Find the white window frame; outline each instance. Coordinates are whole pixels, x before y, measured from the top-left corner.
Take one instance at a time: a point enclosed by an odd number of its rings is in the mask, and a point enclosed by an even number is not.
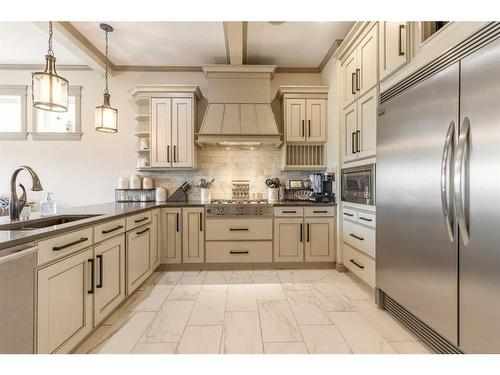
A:
[[[37,125],[37,109],[33,108],[32,120],[33,126],[33,130],[31,134],[33,140],[41,140],[39,141],[48,140],[81,140],[82,133],[81,130],[81,90],[82,86],[69,86],[69,96],[75,96],[75,131],[70,133],[54,132],[38,132]]]
[[[27,86],[23,85],[0,85],[0,95],[13,95],[21,97],[21,130],[18,132],[0,132],[0,140],[27,140]]]

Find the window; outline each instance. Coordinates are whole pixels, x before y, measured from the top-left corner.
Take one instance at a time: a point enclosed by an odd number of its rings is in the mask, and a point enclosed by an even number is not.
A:
[[[81,140],[81,86],[69,86],[69,104],[67,112],[53,112],[36,109],[33,110],[33,140]]]
[[[26,108],[27,86],[16,86],[4,85],[0,87],[0,140],[25,140],[27,135],[26,124]]]

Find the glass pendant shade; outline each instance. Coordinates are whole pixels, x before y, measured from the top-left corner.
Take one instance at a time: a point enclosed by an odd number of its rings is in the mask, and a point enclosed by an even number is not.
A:
[[[44,72],[38,72],[32,73],[32,90],[33,106],[36,108],[48,111],[59,112],[67,112],[68,108],[69,94],[69,85],[67,80],[57,75],[55,64],[56,58],[51,55],[46,55],[46,67]]]
[[[110,96],[108,93],[104,93],[103,105],[96,107],[95,114],[95,128],[97,131],[111,133],[116,133],[118,130],[117,124],[117,120],[118,110],[111,107],[110,102]]]

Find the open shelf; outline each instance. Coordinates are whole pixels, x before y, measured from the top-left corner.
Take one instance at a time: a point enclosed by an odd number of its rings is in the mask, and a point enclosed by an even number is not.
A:
[[[135,116],[135,120],[138,121],[148,121],[150,117],[150,115],[148,114],[139,114]]]
[[[141,138],[145,137],[149,137],[150,136],[150,132],[137,132],[136,131],[135,136]]]

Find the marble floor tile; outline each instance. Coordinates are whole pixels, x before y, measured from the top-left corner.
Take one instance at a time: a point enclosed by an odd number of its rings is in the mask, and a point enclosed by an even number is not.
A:
[[[164,271],[155,281],[155,283],[160,284],[176,284],[182,276],[183,275],[183,271]]]
[[[361,300],[350,300],[352,304],[356,307],[357,310],[361,312],[368,311],[373,311],[380,310],[380,309],[376,304],[374,299],[369,300],[365,300],[359,299]]]
[[[395,352],[391,345],[383,337],[368,321],[360,312],[334,312],[329,314],[332,321],[345,339],[352,350],[354,354],[394,354]]]
[[[184,300],[196,300],[197,297],[201,289],[202,284],[194,285],[183,285],[177,284],[167,298],[167,300],[171,301]]]
[[[177,349],[177,343],[137,343],[131,353],[134,354],[175,354]]]
[[[173,285],[163,284],[159,284],[145,290],[141,291],[137,291],[138,299],[135,300],[134,303],[127,306],[127,311],[159,311],[159,310],[173,289]]]
[[[302,341],[302,337],[297,323],[287,300],[259,300],[258,302],[260,318],[260,322],[262,330],[262,337],[264,342],[285,342]]]
[[[187,326],[177,348],[177,352],[180,354],[218,354],[220,350],[221,339],[223,327],[221,326]]]
[[[300,292],[287,292],[286,294],[291,307],[298,324],[302,325],[307,324],[331,324],[328,314],[319,303],[313,292],[307,291]]]
[[[107,332],[110,330],[110,326],[101,325],[73,352],[76,354],[86,354],[90,352],[103,341],[106,337]]]
[[[232,270],[234,271],[230,271],[230,284],[252,284],[254,283],[253,272],[254,271],[248,270]]]
[[[332,312],[354,311],[358,311],[356,307],[348,298],[341,294],[327,296],[314,292],[317,299],[325,311]]]
[[[369,288],[368,286],[362,285],[358,282],[353,280],[346,280],[348,281],[343,281],[335,283],[335,287],[344,295],[351,300],[362,299],[366,299],[370,300],[374,299],[374,291]]]
[[[211,291],[213,292],[216,291],[223,292],[221,291],[227,292],[228,290],[228,284],[203,284],[201,287],[201,288],[200,292],[204,292]]]
[[[277,271],[279,278],[282,283],[302,283],[325,282],[331,280],[331,278],[321,270],[309,269],[297,269],[295,270],[279,270]]]
[[[391,346],[395,349],[398,354],[433,354],[433,350],[421,342],[410,341],[405,342],[404,340],[399,342],[390,342]]]
[[[264,350],[265,354],[308,354],[308,351],[304,342],[295,342],[273,343],[264,343]]]
[[[149,287],[155,284],[158,278],[160,277],[161,273],[162,272],[156,271],[155,271],[137,288],[138,291],[147,289]]]
[[[255,288],[253,284],[249,284],[245,285],[243,284],[241,285],[229,285],[228,290],[226,307],[226,311],[235,311],[239,312],[246,311],[257,311],[257,300],[255,292]]]
[[[374,310],[362,311],[362,313],[375,329],[388,341],[419,341],[419,339],[415,336],[405,327],[395,319],[387,312],[379,309],[380,310]]]
[[[152,312],[138,312],[132,314],[128,320],[111,336],[105,340],[91,352],[95,354],[121,354],[130,353],[156,314]]]
[[[263,354],[263,349],[259,318],[259,314],[256,312],[226,312],[225,316],[221,347],[220,352],[226,354]]]
[[[293,291],[310,291],[312,290],[311,287],[312,284],[302,283],[282,283],[283,290],[286,292]]]
[[[204,280],[204,284],[207,285],[213,284],[216,285],[220,285],[229,284],[230,281],[231,271],[207,271],[207,274]]]
[[[254,283],[259,284],[280,284],[280,280],[275,270],[253,270],[253,275]]]
[[[334,325],[304,325],[300,327],[304,341],[310,354],[350,354],[351,351],[347,343],[338,330]]]
[[[224,321],[224,315],[226,303],[227,291],[201,291],[198,296],[187,325],[222,325]]]
[[[207,271],[185,271],[182,276],[179,280],[177,284],[178,285],[199,285],[203,284],[207,274]]]
[[[317,283],[307,284],[310,286],[310,290],[311,290],[317,294],[319,294],[325,296],[331,296],[340,294],[340,290],[336,287],[334,283],[330,283],[320,282],[322,283]]]
[[[283,288],[281,284],[270,284],[265,283],[263,284],[254,284],[256,296],[258,300],[270,300],[287,299],[284,293]]]
[[[163,305],[160,311],[156,315],[140,340],[142,342],[177,342],[180,340],[194,305],[194,301],[167,301]]]

